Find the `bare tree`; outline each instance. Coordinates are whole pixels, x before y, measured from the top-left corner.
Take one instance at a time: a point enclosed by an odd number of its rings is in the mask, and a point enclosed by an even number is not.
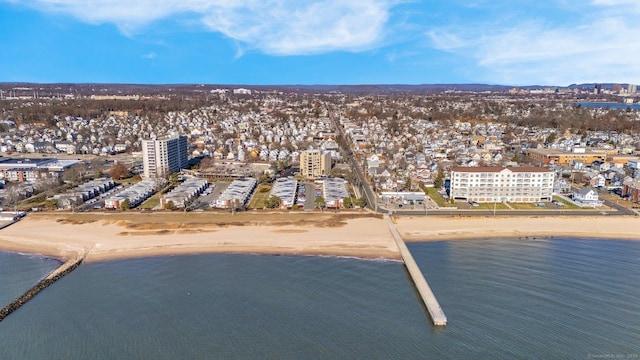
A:
[[[110,169],[109,174],[113,179],[118,180],[128,177],[130,173],[128,168],[122,164],[121,165],[120,163],[115,165]]]

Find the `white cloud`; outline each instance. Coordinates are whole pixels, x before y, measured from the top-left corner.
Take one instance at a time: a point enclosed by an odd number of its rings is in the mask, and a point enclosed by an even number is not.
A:
[[[640,24],[636,21],[640,8],[638,0],[592,0],[592,7],[586,14],[596,14],[590,10],[597,11],[597,15],[582,15],[577,19],[556,24],[550,19],[528,22],[522,19],[516,24],[509,27],[496,28],[488,24],[475,24],[473,28],[432,30],[426,34],[434,48],[473,59],[477,67],[474,80],[518,85],[527,84],[545,84],[564,85],[583,82],[627,82],[640,83],[640,72],[636,61],[640,56],[640,43],[634,40],[640,32]]]
[[[389,18],[389,10],[393,5],[392,0],[325,0],[307,1],[285,0],[95,0],[3,0],[25,5],[44,12],[69,15],[85,22],[94,24],[113,23],[125,33],[130,34],[155,21],[176,16],[194,18],[209,30],[221,33],[250,49],[256,49],[273,55],[291,55],[319,53],[336,50],[359,51],[375,48],[382,42],[384,35],[384,27]]]
[[[152,52],[149,53],[141,55],[142,58],[147,59],[152,59],[156,58],[156,54]]]

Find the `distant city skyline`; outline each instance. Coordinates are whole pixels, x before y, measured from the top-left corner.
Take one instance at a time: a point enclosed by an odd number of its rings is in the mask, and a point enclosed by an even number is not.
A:
[[[168,84],[187,83],[276,85],[291,84],[397,84],[480,83],[510,85],[551,85],[564,86],[575,83],[640,83],[640,69],[637,65],[640,44],[634,40],[640,30],[640,3],[636,0],[550,0],[545,2],[496,0],[453,0],[446,2],[427,0],[408,2],[392,0],[332,0],[301,2],[290,0],[274,1],[206,0],[156,1],[97,0],[82,2],[71,0],[0,0],[2,52],[0,59],[0,82],[75,82]]]

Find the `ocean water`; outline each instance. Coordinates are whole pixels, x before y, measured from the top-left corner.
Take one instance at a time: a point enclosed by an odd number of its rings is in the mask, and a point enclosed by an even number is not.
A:
[[[533,359],[640,358],[640,242],[601,240],[555,239],[486,240],[408,244],[450,321],[444,329],[433,327],[401,262],[319,257],[244,255],[202,255],[153,258],[86,264],[44,291],[0,323],[0,359],[300,359],[434,359],[451,358]]]
[[[17,298],[56,268],[61,264],[59,261],[44,257],[8,252],[0,252],[0,308],[6,305]]]

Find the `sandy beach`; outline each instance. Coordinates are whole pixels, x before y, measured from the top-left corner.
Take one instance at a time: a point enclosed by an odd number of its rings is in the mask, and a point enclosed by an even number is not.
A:
[[[248,214],[200,214],[168,213],[146,214],[132,213],[98,214],[31,214],[24,219],[0,231],[0,250],[46,255],[64,260],[86,255],[85,261],[97,261],[154,256],[206,253],[240,253],[348,256],[367,258],[400,259],[399,251],[382,216],[370,214]],[[552,216],[530,217],[416,217],[394,217],[398,230],[405,241],[465,240],[482,238],[569,237],[613,239],[640,239],[640,218],[617,216],[588,216],[572,217]]]
[[[387,226],[380,216],[364,215],[298,214],[200,214],[106,214],[70,215],[44,214],[32,215],[0,231],[0,250],[39,254],[64,260],[86,255],[85,261],[97,261],[154,256],[208,253],[243,253],[347,256],[370,258],[399,259],[400,255]]]
[[[444,217],[430,216],[428,217],[396,217],[395,222],[398,230],[405,241],[420,241],[461,240],[487,238],[557,237],[640,240],[640,217],[614,216],[546,216],[480,217]]]

